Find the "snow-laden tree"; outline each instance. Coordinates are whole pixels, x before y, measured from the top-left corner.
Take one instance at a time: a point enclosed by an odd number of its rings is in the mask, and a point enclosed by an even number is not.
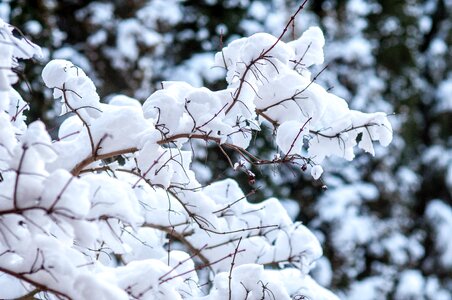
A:
[[[323,158],[333,156],[353,160],[355,146],[373,154],[373,141],[387,146],[392,140],[392,130],[385,113],[365,113],[349,109],[347,103],[315,82],[318,74],[311,74],[309,67],[323,63],[324,38],[320,28],[311,27],[295,41],[284,43],[282,39],[302,5],[278,37],[262,33],[234,41],[217,53],[214,63],[226,71],[227,88],[216,91],[195,87],[183,82],[166,82],[141,105],[137,100],[121,95],[112,98],[108,104],[101,103],[94,84],[81,68],[65,60],[53,60],[46,65],[42,73],[43,80],[61,106],[61,115],[65,117],[58,130],[58,138],[53,142],[40,120],[27,125],[23,112],[29,108],[12,86],[17,80],[14,70],[19,60],[41,55],[40,48],[23,37],[13,27],[2,21],[0,25],[0,124],[0,285],[9,287],[0,291],[0,298],[15,298],[27,295],[67,299],[304,299],[337,299],[334,295],[317,284],[308,274],[322,253],[319,241],[303,224],[291,220],[281,203],[275,197],[252,205],[234,180],[226,179],[202,187],[190,165],[197,148],[192,143],[199,141],[214,145],[223,152],[232,169],[244,172],[252,184],[256,176],[248,169],[253,165],[290,164],[309,171],[314,179],[321,178]],[[262,127],[270,127],[275,148],[270,157],[259,157],[247,150],[252,139],[260,133]],[[241,158],[235,161],[227,151],[235,152]]]

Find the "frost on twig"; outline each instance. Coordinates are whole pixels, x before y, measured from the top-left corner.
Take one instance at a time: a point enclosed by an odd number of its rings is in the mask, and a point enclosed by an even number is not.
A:
[[[333,295],[316,284],[308,274],[314,263],[323,254],[318,240],[303,224],[292,221],[278,199],[271,198],[256,204],[250,203],[235,181],[227,179],[202,188],[190,166],[194,155],[189,142],[199,140],[218,145],[233,167],[247,173],[251,183],[256,177],[246,166],[288,163],[312,167],[311,174],[317,180],[323,172],[321,164],[325,157],[333,155],[352,160],[355,145],[373,154],[373,140],[387,146],[392,138],[391,126],[384,113],[368,114],[350,110],[344,100],[329,93],[314,81],[308,67],[323,63],[323,35],[319,28],[310,28],[296,41],[286,43],[281,40],[290,23],[279,38],[263,33],[233,42],[216,55],[216,63],[226,69],[227,88],[217,91],[194,87],[182,82],[163,82],[163,88],[153,94],[141,105],[137,100],[124,96],[116,96],[107,104],[101,103],[93,83],[80,68],[65,60],[52,60],[43,70],[43,80],[62,104],[62,114],[68,115],[59,128],[58,139],[52,142],[42,122],[24,124],[23,111],[10,109],[19,97],[12,87],[11,72],[15,59],[29,57],[39,52],[37,46],[14,37],[8,24],[0,23],[1,56],[0,89],[4,96],[0,101],[0,251],[0,285],[14,285],[12,295],[0,290],[0,297],[19,297],[32,293],[44,298],[48,293],[58,298],[85,299],[244,299],[257,298],[288,299],[300,297],[335,299]],[[272,160],[262,159],[246,150],[252,137],[260,132],[262,126],[274,127],[276,148]],[[241,159],[237,162],[227,155],[225,149],[236,152]],[[16,52],[23,47],[34,50],[25,55]]]

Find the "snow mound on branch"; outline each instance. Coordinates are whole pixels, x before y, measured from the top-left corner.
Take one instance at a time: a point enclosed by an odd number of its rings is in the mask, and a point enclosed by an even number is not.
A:
[[[323,33],[319,27],[311,27],[304,32],[300,38],[287,44],[294,48],[295,56],[293,62],[295,63],[295,67],[301,66],[307,68],[313,65],[319,65],[324,63],[324,57],[323,48],[325,44]]]

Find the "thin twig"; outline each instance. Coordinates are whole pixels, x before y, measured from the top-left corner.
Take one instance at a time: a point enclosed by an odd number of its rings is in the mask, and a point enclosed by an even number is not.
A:
[[[237,253],[238,253],[240,244],[242,240],[242,236],[239,240],[234,252],[232,259],[231,265],[228,278],[229,299],[230,300],[232,299],[232,274],[233,268],[235,264],[235,260]]]

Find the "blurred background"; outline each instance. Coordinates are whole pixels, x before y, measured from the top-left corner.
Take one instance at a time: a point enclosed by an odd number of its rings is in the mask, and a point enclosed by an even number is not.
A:
[[[368,112],[383,111],[390,114],[396,137],[388,148],[377,147],[375,158],[360,152],[352,163],[331,157],[326,164],[322,181],[313,181],[309,174],[285,165],[251,170],[258,176],[255,185],[250,185],[246,176],[230,169],[224,156],[215,148],[198,147],[194,167],[203,183],[231,176],[238,180],[245,192],[259,189],[248,201],[260,201],[269,197],[278,197],[285,203],[292,217],[305,223],[318,237],[322,244],[325,256],[318,263],[312,274],[317,281],[345,299],[415,299],[452,300],[452,50],[452,0],[365,1],[361,0],[310,0],[284,38],[288,42],[311,26],[319,26],[325,34],[325,65],[329,65],[318,79],[319,83],[347,101],[350,107]],[[195,85],[218,89],[226,87],[222,70],[212,68],[214,53],[234,39],[264,31],[278,36],[302,1],[266,0],[203,0],[195,1],[149,0],[112,1],[52,0],[32,0],[10,1],[1,0],[0,17],[18,28],[28,37],[43,48],[44,60],[22,65],[16,70],[22,79],[17,87],[25,100],[30,102],[29,121],[42,119],[55,137],[59,111],[55,107],[50,90],[44,88],[40,74],[47,60],[58,58],[68,59],[85,70],[94,81],[105,102],[113,95],[124,94],[143,101],[166,80],[183,80]],[[274,154],[270,128],[265,135],[258,135],[252,144],[251,151],[265,158]]]

